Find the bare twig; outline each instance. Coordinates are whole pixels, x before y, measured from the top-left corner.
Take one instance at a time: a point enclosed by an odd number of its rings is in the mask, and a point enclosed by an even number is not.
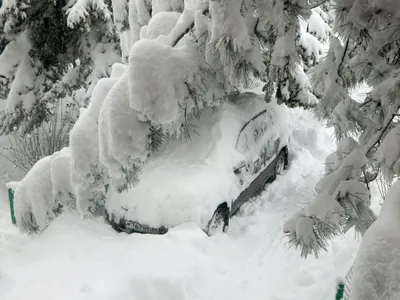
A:
[[[0,151],[0,155],[22,170],[27,171],[39,160],[44,157],[50,155],[68,145],[69,141],[69,132],[78,116],[78,110],[76,106],[70,105],[64,107],[64,104],[61,99],[59,102],[54,105],[52,114],[49,121],[36,128],[29,134],[24,134],[20,132],[13,133],[8,136],[9,146]]]

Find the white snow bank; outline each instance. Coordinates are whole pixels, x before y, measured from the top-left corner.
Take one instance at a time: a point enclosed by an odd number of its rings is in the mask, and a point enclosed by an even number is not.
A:
[[[354,265],[351,286],[351,292],[350,296],[352,300],[395,299],[400,299],[400,289],[399,285],[400,279],[400,233],[398,229],[400,226],[400,181],[397,181],[388,192],[380,214],[378,218],[370,227],[365,234],[361,242],[356,261]]]
[[[196,226],[186,224],[170,230],[165,236],[136,235],[128,236],[124,234],[118,235],[109,227],[100,222],[92,221],[90,225],[74,214],[61,216],[41,235],[30,238],[19,237],[21,245],[13,243],[12,252],[5,252],[1,246],[2,263],[0,269],[2,276],[0,287],[0,299],[24,300],[29,294],[34,299],[54,299],[54,293],[58,294],[57,299],[63,300],[72,299],[81,300],[88,299],[105,300],[119,298],[139,300],[164,299],[173,300],[187,300],[186,290],[195,288],[196,281],[205,277],[196,273],[199,265],[212,267],[212,260],[192,245],[206,238],[205,233]],[[8,242],[12,242],[13,236],[7,235]],[[21,251],[27,251],[28,255],[20,256]],[[24,281],[24,289],[17,287]],[[138,245],[132,248],[132,243]],[[18,265],[13,261],[19,260]],[[128,253],[123,250],[130,249]]]
[[[242,161],[252,164],[261,154],[262,149],[257,146],[280,137],[283,146],[288,140],[288,126],[287,111],[285,106],[279,106],[273,103],[266,104],[262,95],[247,93],[236,97],[231,103],[225,103],[215,111],[209,110],[198,120],[191,121],[198,134],[192,134],[191,140],[187,142],[172,139],[165,143],[160,150],[149,159],[141,174],[139,183],[125,193],[116,193],[107,200],[106,207],[110,214],[114,214],[117,218],[122,217],[155,227],[163,226],[172,227],[187,221],[194,221],[201,226],[205,225],[218,205],[225,200],[228,204],[237,197],[242,188],[233,172],[234,167]],[[268,110],[248,126],[250,134],[237,140],[242,126],[253,117],[264,110]],[[254,125],[261,131],[266,131],[265,140],[255,144],[253,131]],[[248,179],[243,186],[250,184]],[[244,149],[245,145],[252,150]]]

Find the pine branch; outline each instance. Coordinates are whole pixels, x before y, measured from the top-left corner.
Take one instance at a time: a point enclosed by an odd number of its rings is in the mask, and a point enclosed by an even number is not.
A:
[[[181,39],[194,28],[195,21],[193,20],[187,28],[173,41],[171,46],[174,47],[178,44]],[[204,9],[202,13],[204,15],[206,15],[209,11],[208,7]]]
[[[375,135],[375,137],[371,138],[370,142],[365,148],[365,155],[368,155],[370,152],[374,147],[379,142],[386,131],[389,127],[393,120],[396,116],[396,114],[397,113],[393,113],[391,115],[387,117],[385,122],[383,126]],[[400,106],[400,103],[395,110],[395,112],[397,112],[399,110]]]
[[[339,76],[343,83],[344,85],[345,81],[343,75],[341,71],[344,64],[345,57],[347,53],[349,46],[350,41],[351,40],[347,39],[340,62],[337,69],[338,76]]]
[[[315,4],[310,5],[306,6],[298,5],[300,4],[293,5],[301,9],[313,9],[318,7],[322,5],[329,0],[322,0],[322,1]]]

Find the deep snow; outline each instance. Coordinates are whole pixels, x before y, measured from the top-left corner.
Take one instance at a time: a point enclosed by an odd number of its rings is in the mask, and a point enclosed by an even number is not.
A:
[[[232,218],[228,234],[220,234],[210,238],[194,225],[189,223],[176,227],[163,236],[118,234],[100,220],[81,220],[76,213],[66,213],[53,222],[43,234],[36,236],[23,236],[11,225],[5,189],[1,189],[0,208],[0,300],[24,300],[28,299],[49,300],[129,299],[142,300],[194,300],[198,299],[233,300],[334,299],[336,278],[344,275],[353,262],[358,243],[354,238],[354,230],[345,236],[335,240],[328,253],[321,253],[318,260],[312,257],[306,260],[301,259],[299,251],[288,249],[282,230],[283,223],[302,206],[313,198],[313,188],[324,171],[323,159],[334,149],[330,133],[307,113],[299,109],[291,110],[292,131],[290,166],[286,173],[269,186],[262,195],[243,206],[238,215]]]

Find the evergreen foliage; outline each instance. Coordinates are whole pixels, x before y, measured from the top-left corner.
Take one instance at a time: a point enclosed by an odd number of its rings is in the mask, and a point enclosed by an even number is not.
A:
[[[326,122],[328,127],[333,127],[338,143],[338,150],[327,158],[329,173],[316,185],[317,195],[310,204],[290,219],[285,226],[285,231],[289,236],[292,244],[301,248],[303,257],[327,247],[315,247],[315,243],[326,244],[329,240],[353,227],[363,236],[377,218],[370,208],[371,200],[370,185],[382,177],[388,187],[397,179],[399,173],[400,143],[398,131],[398,112],[400,107],[398,81],[398,58],[400,51],[397,32],[400,27],[397,1],[352,1],[334,0],[335,15],[334,30],[337,37],[332,37],[328,54],[321,63],[313,69],[312,79],[315,91],[321,98],[315,110],[317,116]],[[358,102],[350,96],[353,88],[362,83],[368,84],[371,88],[364,101]],[[329,224],[328,228],[318,227],[320,221]],[[337,213],[341,216],[338,220],[332,217]]]
[[[102,8],[95,3],[87,3],[90,8],[84,19],[75,12],[83,6],[79,3],[72,5],[71,1],[50,1],[44,0],[36,2],[16,0],[17,1],[6,1],[0,9],[0,39],[3,50],[0,57],[0,98],[6,99],[6,110],[2,111],[0,126],[0,134],[8,134],[18,131],[22,134],[27,134],[41,126],[43,122],[49,122],[54,116],[52,106],[60,100],[65,105],[72,102],[82,107],[87,100],[93,87],[99,78],[109,75],[109,67],[119,59],[118,41],[109,17],[110,13],[105,3]],[[104,62],[99,64],[105,58]]]

